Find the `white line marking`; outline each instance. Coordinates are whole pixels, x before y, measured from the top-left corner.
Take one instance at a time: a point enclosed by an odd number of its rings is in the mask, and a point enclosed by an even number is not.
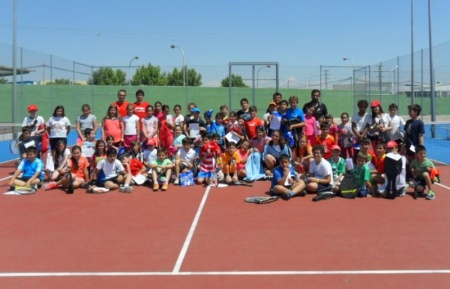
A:
[[[186,254],[194,233],[200,217],[211,187],[209,186],[208,186],[205,192],[197,212],[191,226],[189,231],[182,248],[179,255],[172,273],[179,273],[182,264],[184,260]]]
[[[11,273],[0,273],[0,278],[23,277],[73,277],[96,276],[178,276],[248,276],[271,275],[390,275],[413,274],[450,274],[450,269],[437,269],[435,270],[353,270],[309,271],[222,271],[200,272],[33,272]]]
[[[434,184],[444,188],[448,190],[450,190],[450,187],[447,186],[440,183],[434,183]]]
[[[8,177],[1,178],[0,181],[2,181],[12,178],[12,176],[8,176]]]

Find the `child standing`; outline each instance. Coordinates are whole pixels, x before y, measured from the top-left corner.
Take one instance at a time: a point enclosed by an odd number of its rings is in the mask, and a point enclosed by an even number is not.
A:
[[[400,145],[403,141],[403,134],[401,131],[402,129],[405,125],[406,124],[404,119],[398,115],[397,116],[398,108],[397,104],[393,103],[389,105],[389,106],[390,128],[387,129],[390,140],[397,142],[397,143],[400,148]]]
[[[410,118],[405,124],[404,145],[405,143],[404,149],[406,152],[407,158],[411,161],[415,156],[417,152],[414,148],[420,145],[424,146],[424,136],[425,132],[424,125],[423,121],[419,118],[421,111],[421,106],[417,104],[413,104],[408,106],[408,111]]]
[[[82,107],[82,114],[77,117],[76,125],[76,129],[78,134],[77,144],[79,144],[86,139],[85,132],[87,128],[91,129],[94,133],[94,139],[96,133],[98,129],[98,124],[97,119],[95,115],[91,114],[91,110],[89,105],[87,104],[83,104]]]
[[[353,151],[352,146],[353,148],[352,129],[352,125],[349,121],[349,114],[345,112],[341,114],[341,124],[338,125],[338,143],[341,148],[341,151],[343,158],[353,158]]]
[[[431,170],[435,168],[434,163],[425,156],[427,152],[425,146],[421,145],[417,145],[415,149],[416,151],[416,158],[411,162],[410,169],[413,176],[415,180],[415,185],[414,198],[421,197],[426,197],[427,200],[435,200],[435,194],[432,189],[432,185],[435,180],[431,179],[430,174]],[[428,194],[424,193],[426,187],[428,190]]]
[[[311,145],[315,142],[316,136],[317,127],[316,120],[314,116],[314,106],[315,105],[311,104],[306,107],[305,120],[304,135],[306,136],[307,140]]]
[[[132,104],[128,104],[127,107],[127,115],[123,118],[124,126],[124,144],[125,148],[129,150],[131,147],[133,141],[137,140],[139,135],[140,135],[139,128],[139,117],[134,114],[134,105]]]
[[[145,140],[142,140],[145,145],[144,150],[146,146],[151,139],[156,147],[159,144],[158,139],[158,120],[153,114],[153,106],[149,104],[146,108],[146,114],[147,114],[145,118],[141,119],[143,131],[144,137],[145,135]]]
[[[161,191],[167,191],[168,187],[168,182],[170,181],[171,177],[172,170],[174,166],[172,162],[168,158],[168,153],[166,149],[160,148],[157,153],[157,159],[152,162],[151,164],[153,184],[153,191],[158,191],[160,187],[160,184],[162,184]]]
[[[57,142],[61,140],[67,145],[67,136],[69,133],[71,124],[69,120],[65,115],[65,110],[62,105],[58,105],[55,109],[52,116],[47,123],[47,130],[49,134],[51,150],[55,150]]]
[[[124,139],[124,124],[122,119],[118,113],[118,108],[114,105],[110,105],[105,116],[102,121],[102,138],[106,141],[109,136],[112,136],[115,142],[113,146],[120,147]]]
[[[367,134],[370,123],[372,122],[371,115],[366,112],[369,103],[365,100],[359,100],[357,104],[358,108],[358,112],[352,116],[352,124],[353,140],[355,145],[354,148],[355,152],[354,153],[355,156],[359,151],[360,145],[363,139],[365,139]]]

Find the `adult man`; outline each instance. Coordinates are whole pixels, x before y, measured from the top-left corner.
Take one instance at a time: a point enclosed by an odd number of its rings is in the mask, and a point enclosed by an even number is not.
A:
[[[114,105],[118,107],[118,111],[120,115],[122,118],[126,116],[127,114],[127,106],[129,103],[125,101],[126,96],[126,92],[124,89],[120,89],[122,90],[119,90],[117,96],[118,100],[112,103]]]
[[[136,91],[136,102],[133,103],[134,109],[134,114],[139,117],[139,119],[145,118],[146,116],[146,109],[150,104],[150,103],[143,101],[145,95],[143,90],[141,89],[140,89]],[[139,128],[142,133],[142,123],[143,122],[139,121]]]
[[[306,113],[307,108],[311,105],[313,106],[315,110],[314,116],[318,121],[321,117],[325,117],[328,113],[326,105],[324,103],[320,102],[320,90],[317,89],[313,89],[311,93],[311,101],[307,103],[303,106],[303,112]]]
[[[276,109],[279,107],[280,103],[282,100],[282,94],[279,92],[275,92],[273,95],[273,102],[275,102],[277,104]]]

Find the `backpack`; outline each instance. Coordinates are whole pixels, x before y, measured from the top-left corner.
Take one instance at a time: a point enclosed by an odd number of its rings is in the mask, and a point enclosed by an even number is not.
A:
[[[353,199],[357,197],[358,193],[358,177],[349,172],[347,172],[341,182],[340,187],[340,196],[344,198]]]

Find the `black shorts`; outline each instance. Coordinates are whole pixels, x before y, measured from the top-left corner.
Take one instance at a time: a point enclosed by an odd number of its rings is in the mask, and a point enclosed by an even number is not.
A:
[[[109,179],[101,180],[97,180],[96,182],[96,186],[99,187],[105,187],[105,183],[108,182],[112,182],[116,184],[120,184],[118,182],[118,177],[120,176],[117,176]]]

